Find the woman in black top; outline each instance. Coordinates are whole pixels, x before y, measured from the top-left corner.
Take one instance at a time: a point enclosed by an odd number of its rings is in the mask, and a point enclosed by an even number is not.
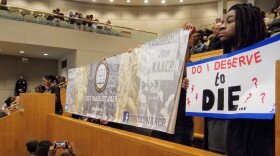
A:
[[[227,134],[227,156],[274,156],[274,120],[241,119],[234,119],[229,122]],[[224,53],[229,53],[245,48],[263,40],[266,38],[266,27],[260,12],[259,9],[249,4],[237,4],[230,8],[224,19],[219,36],[221,41],[224,43]]]
[[[63,114],[63,109],[61,104],[60,95],[60,89],[57,85],[56,86],[54,82],[56,78],[56,77],[52,75],[47,75],[43,77],[43,82],[47,89],[46,88],[46,92],[48,92],[54,94],[55,94],[55,113],[61,115]]]

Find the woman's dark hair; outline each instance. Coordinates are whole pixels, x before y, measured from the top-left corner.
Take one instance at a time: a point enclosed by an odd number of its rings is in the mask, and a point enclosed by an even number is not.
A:
[[[46,75],[43,77],[53,83],[55,82],[56,78],[55,76],[51,75]]]
[[[249,4],[243,3],[245,4],[239,4],[232,6],[229,10],[229,11],[234,10],[236,13],[236,19],[235,36],[233,39],[224,43],[224,53],[230,53],[231,51],[232,43],[234,43],[233,47],[234,47],[235,51],[252,45],[265,39],[266,37],[266,27],[260,11],[259,10],[259,9]]]
[[[6,99],[5,102],[8,108],[9,107],[10,107],[12,102],[16,101],[15,100],[15,97],[10,97]]]

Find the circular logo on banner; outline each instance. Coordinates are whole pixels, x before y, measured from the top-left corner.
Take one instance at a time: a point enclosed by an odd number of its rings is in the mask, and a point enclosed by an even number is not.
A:
[[[108,65],[106,61],[102,61],[100,62],[99,62],[96,69],[95,78],[95,87],[97,92],[101,92],[105,89],[108,82],[109,74],[109,69]]]

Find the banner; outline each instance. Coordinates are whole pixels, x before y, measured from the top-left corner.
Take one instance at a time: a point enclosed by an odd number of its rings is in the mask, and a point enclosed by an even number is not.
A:
[[[186,112],[186,116],[200,116],[218,118],[242,118],[265,119],[271,119],[274,117],[275,109],[275,77],[276,73],[275,64],[276,60],[280,59],[280,35],[263,41],[247,48],[228,54],[191,63],[187,64],[187,73],[189,80],[189,87],[187,91]]]
[[[139,48],[134,49],[132,53],[126,53],[108,58],[103,61],[78,68],[70,69],[68,73],[69,81],[67,89],[66,110],[68,112],[93,118],[105,120],[150,129],[171,133],[174,133],[175,126],[180,92],[178,93],[181,87],[181,81],[185,55],[189,36],[189,32],[181,30],[155,40],[146,44]]]

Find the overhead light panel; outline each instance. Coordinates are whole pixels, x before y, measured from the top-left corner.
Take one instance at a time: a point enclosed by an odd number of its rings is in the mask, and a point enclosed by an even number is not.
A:
[[[110,0],[110,2],[113,2],[115,0]]]
[[[162,0],[161,3],[164,4],[165,4],[165,0]]]
[[[144,0],[144,3],[148,3],[148,0]]]
[[[22,54],[26,53],[24,51],[20,51],[21,55]]]
[[[45,52],[44,56],[48,56],[47,52],[46,54]]]
[[[132,1],[128,0],[127,1],[127,3],[130,3]]]
[[[180,3],[184,2],[182,1],[184,0],[180,0]]]

